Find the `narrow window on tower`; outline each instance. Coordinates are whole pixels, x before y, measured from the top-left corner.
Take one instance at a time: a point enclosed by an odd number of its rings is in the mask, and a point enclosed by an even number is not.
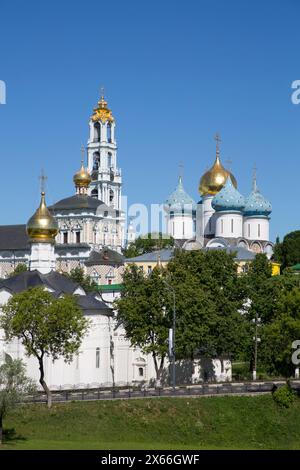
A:
[[[96,349],[96,368],[100,368],[100,349],[98,346]]]
[[[76,242],[78,245],[81,241],[81,236],[80,231],[76,231]]]
[[[184,236],[185,233],[184,226],[184,221],[183,223],[183,232],[182,230]]]
[[[231,220],[231,233],[233,233],[233,222],[234,222],[232,218]]]
[[[94,125],[94,142],[100,142],[101,140],[101,127],[99,122],[96,122]]]
[[[260,224],[258,224],[258,237],[260,237],[261,232],[260,228]]]
[[[112,155],[109,151],[107,158],[107,162],[108,168],[111,168],[112,166]]]
[[[248,237],[250,237],[250,224],[248,224]]]
[[[221,223],[221,232],[223,235],[224,226],[224,222],[222,218]]]
[[[109,121],[107,124],[107,140],[110,144],[111,140],[111,124]]]
[[[63,243],[66,244],[68,243],[68,232],[63,232]]]

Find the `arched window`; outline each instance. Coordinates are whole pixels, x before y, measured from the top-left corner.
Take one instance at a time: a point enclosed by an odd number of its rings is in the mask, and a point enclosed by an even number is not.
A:
[[[94,125],[94,142],[100,142],[101,140],[101,127],[99,122],[96,122]]]
[[[112,155],[109,151],[107,158],[107,164],[110,169],[112,166]]]
[[[109,121],[107,124],[107,141],[110,142],[111,142],[111,124]]]
[[[100,368],[100,349],[98,346],[96,349],[96,368]]]
[[[96,198],[94,199],[98,199],[98,191],[97,189],[93,189],[91,192],[91,197]]]
[[[144,368],[143,367],[139,367],[138,371],[139,369],[139,376],[142,377],[144,376]]]
[[[99,152],[94,152],[93,155],[93,170],[98,170],[100,165],[100,156]]]

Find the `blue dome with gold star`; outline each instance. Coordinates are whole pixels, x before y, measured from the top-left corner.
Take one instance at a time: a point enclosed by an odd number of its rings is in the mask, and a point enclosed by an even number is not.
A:
[[[167,211],[171,211],[175,213],[181,212],[191,212],[196,210],[196,204],[194,200],[188,195],[184,189],[182,181],[182,177],[180,175],[178,184],[176,188],[168,198],[165,202],[165,208]]]
[[[254,187],[250,195],[246,198],[246,202],[244,210],[244,216],[268,216],[272,211],[272,206],[270,202],[261,194],[256,185],[256,180],[254,183]]]
[[[222,211],[243,211],[245,204],[245,199],[234,186],[230,177],[227,177],[226,183],[223,187],[214,197],[212,201],[212,206],[217,212]]]

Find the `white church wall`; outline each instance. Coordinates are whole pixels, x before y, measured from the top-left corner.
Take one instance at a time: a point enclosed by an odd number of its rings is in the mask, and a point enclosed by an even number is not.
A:
[[[254,217],[256,216],[246,217],[245,215],[243,226],[243,235],[246,239],[251,240],[258,240],[269,241],[269,218],[265,217]]]
[[[233,212],[220,212],[215,214],[216,225],[215,234],[216,237],[233,238],[238,238],[243,236],[243,217],[241,213]]]

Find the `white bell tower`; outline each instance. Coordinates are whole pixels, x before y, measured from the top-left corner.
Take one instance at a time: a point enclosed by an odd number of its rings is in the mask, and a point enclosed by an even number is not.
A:
[[[89,195],[102,201],[108,206],[116,210],[121,210],[121,194],[122,180],[121,171],[117,165],[117,146],[115,136],[115,121],[111,111],[107,106],[102,89],[102,96],[94,110],[89,122],[89,136],[87,148],[88,156],[88,170],[91,175],[92,179],[89,190]]]

